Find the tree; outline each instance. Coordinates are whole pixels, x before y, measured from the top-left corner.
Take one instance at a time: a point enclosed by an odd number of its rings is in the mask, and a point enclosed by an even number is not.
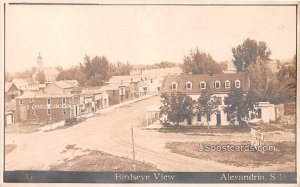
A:
[[[277,91],[274,98],[274,102],[275,104],[279,103],[296,102],[296,97],[297,81],[296,62],[296,57],[295,55],[293,59],[291,62],[289,66],[283,65],[281,66],[279,72],[277,73],[276,86],[275,86]]]
[[[192,98],[182,93],[178,92],[177,93],[173,94],[175,93],[170,94],[164,93],[161,96],[161,101],[163,105],[160,108],[160,113],[163,114],[167,115],[168,120],[172,122],[177,126],[179,126],[179,123],[185,121],[183,120],[187,120],[189,124],[191,124],[191,120],[193,116],[193,112],[194,104]]]
[[[84,70],[84,68],[80,66],[74,66],[70,68],[62,71],[62,72],[59,73],[56,79],[57,81],[62,80],[77,80],[80,86],[86,86],[86,83],[87,79]]]
[[[40,84],[44,84],[46,80],[46,77],[44,72],[42,71],[38,71],[40,72],[37,72],[36,76],[36,80],[39,81]]]
[[[194,74],[201,74],[208,73],[217,74],[222,73],[222,67],[214,60],[210,54],[202,52],[200,52],[198,48],[195,51],[191,51],[189,56],[185,56],[183,61],[184,61],[183,67],[183,71],[187,74],[191,73]]]
[[[258,98],[259,102],[260,101],[266,102],[271,100],[271,96],[278,91],[275,87],[276,83],[274,79],[276,79],[275,75],[268,66],[266,61],[259,60],[254,64],[250,65],[250,82],[251,80],[250,88]]]
[[[240,126],[243,126],[242,119],[247,118],[249,119],[250,115],[249,115],[251,111],[255,113],[255,106],[257,105],[256,98],[254,93],[250,91],[249,92],[245,92],[240,89],[236,88],[233,88],[228,95],[228,97],[225,97],[224,102],[225,104],[224,111],[229,116],[231,120],[236,118]]]
[[[256,42],[258,41],[254,40],[247,38],[248,39],[244,40],[243,44],[239,45],[235,48],[232,48],[233,58],[233,62],[237,70],[237,72],[242,72],[249,71],[250,65],[255,64],[258,60],[263,61],[268,61],[270,58],[271,52],[269,48],[268,50],[266,43],[262,41]]]
[[[218,103],[215,96],[213,94],[210,90],[204,90],[201,94],[196,104],[197,113],[204,117],[206,117],[207,124],[208,130],[209,128],[209,122],[212,114],[216,112],[217,111]]]

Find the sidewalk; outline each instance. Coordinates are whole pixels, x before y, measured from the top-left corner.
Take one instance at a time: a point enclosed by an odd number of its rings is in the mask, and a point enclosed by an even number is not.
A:
[[[100,110],[96,111],[96,114],[103,114],[109,112],[113,110],[127,105],[143,100],[147,99],[151,97],[159,95],[158,94],[157,92],[156,94],[146,95],[133,100],[129,100],[122,103],[111,106],[108,107]]]
[[[108,107],[97,111],[93,114],[94,113],[84,114],[80,116],[82,117],[86,117],[87,119],[90,118],[95,117],[95,114],[104,114],[111,111],[124,106],[140,101],[158,95],[158,93],[155,94],[147,95],[146,95],[139,98],[133,100],[129,100],[122,103],[111,106]],[[64,126],[64,120],[56,123],[46,125],[40,128],[40,131],[45,131],[52,130],[58,127],[63,126]]]

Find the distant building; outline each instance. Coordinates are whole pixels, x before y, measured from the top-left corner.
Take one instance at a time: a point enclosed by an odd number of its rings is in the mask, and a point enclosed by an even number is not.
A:
[[[95,112],[108,107],[109,105],[109,97],[107,91],[102,89],[99,87],[93,87],[89,88],[83,89],[81,93],[80,94],[80,101],[81,111],[82,113],[86,113]]]
[[[38,91],[39,91],[39,82],[37,80],[30,78],[27,78],[23,79],[14,79],[10,82],[13,84],[21,91],[21,93],[28,91],[33,91],[31,92]]]
[[[62,81],[56,81],[49,84],[44,88],[44,93],[47,94],[70,94],[77,86],[78,85],[73,83],[75,82],[64,80],[60,80]]]
[[[116,105],[114,104],[119,104],[130,99],[130,86],[128,85],[107,85],[102,87],[101,86],[101,90],[106,92],[108,94],[108,98],[109,106]]]
[[[227,67],[225,71],[223,72],[227,74],[228,73],[236,73],[237,71],[235,66],[233,62],[231,61],[227,62],[229,61],[225,62],[227,63]]]
[[[14,83],[10,82],[11,83],[6,82],[5,85],[5,102],[10,102],[8,101],[12,100],[21,95],[22,92],[21,91]]]
[[[130,75],[136,75],[153,76],[157,76],[174,75],[179,75],[183,73],[181,72],[183,72],[181,67],[172,67],[168,68],[162,68],[154,69],[138,70],[132,70],[130,71]]]
[[[37,65],[36,70],[34,74],[32,76],[33,79],[36,79],[37,77],[38,72],[43,72],[45,74],[45,78],[46,82],[51,82],[55,81],[59,73],[59,72],[56,68],[52,67],[44,67],[43,62],[43,60],[40,54],[39,55],[37,58]]]
[[[268,66],[271,70],[274,74],[275,73],[279,72],[280,66],[280,62],[277,60],[270,60],[272,61],[268,61]]]

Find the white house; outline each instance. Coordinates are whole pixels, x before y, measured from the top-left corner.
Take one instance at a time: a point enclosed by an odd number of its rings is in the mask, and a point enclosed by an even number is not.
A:
[[[186,94],[192,98],[193,100],[197,100],[200,96],[202,91],[209,88],[213,92],[216,99],[219,104],[218,111],[212,115],[210,121],[210,125],[229,125],[229,116],[223,111],[224,107],[224,100],[228,95],[231,88],[239,88],[245,91],[249,90],[250,86],[250,81],[248,73],[228,73],[226,74],[215,74],[211,75],[207,74],[189,75],[170,75],[166,76],[163,82],[162,88],[162,92],[171,93],[175,93],[179,91]],[[206,119],[200,115],[196,115],[192,120],[192,124],[206,124]]]
[[[39,82],[37,80],[29,78],[26,78],[22,79],[13,79],[11,83],[15,85],[21,92],[32,91],[32,92],[37,91],[39,91]]]

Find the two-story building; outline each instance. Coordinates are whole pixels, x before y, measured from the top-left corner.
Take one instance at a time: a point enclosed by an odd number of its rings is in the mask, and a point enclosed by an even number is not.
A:
[[[101,91],[105,91],[108,97],[108,102],[109,106],[116,105],[114,104],[119,104],[123,102],[131,99],[130,96],[130,86],[128,84],[124,85],[119,85],[113,84],[115,85],[108,85],[101,87]]]
[[[80,92],[80,97],[81,111],[84,113],[88,113],[95,112],[104,108],[107,108],[109,105],[109,98],[108,94],[106,90],[101,89],[101,87],[93,87],[89,88],[83,89],[81,93]]]
[[[211,75],[209,74],[187,75],[171,75],[165,76],[162,87],[162,92],[171,93],[179,92],[184,93],[191,97],[192,99],[197,101],[201,94],[202,90],[210,89],[213,93],[219,104],[217,112],[211,116],[211,121],[210,119],[212,125],[229,125],[229,116],[223,111],[224,107],[224,100],[228,95],[230,89],[235,88],[239,88],[245,91],[248,91],[250,87],[250,81],[248,73],[229,73],[227,74],[215,74]],[[192,123],[195,124],[206,124],[206,118],[199,116],[195,116]]]
[[[31,92],[25,92],[24,94],[16,98],[16,121],[20,122],[28,120],[33,121],[41,122],[39,121],[49,122],[49,123],[66,119],[79,115],[80,115],[79,106],[79,99],[76,95],[72,94],[43,94]]]
[[[49,84],[44,88],[44,93],[47,94],[69,94],[77,87],[76,84],[73,83],[67,80],[62,80],[60,81],[56,81]]]

